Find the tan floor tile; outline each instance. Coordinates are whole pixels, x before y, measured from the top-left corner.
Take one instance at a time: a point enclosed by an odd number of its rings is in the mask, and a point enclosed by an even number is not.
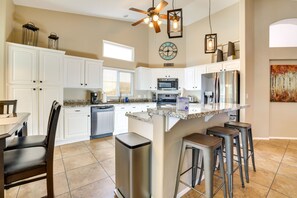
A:
[[[256,151],[255,156],[255,160],[256,168],[260,168],[271,171],[272,172],[276,172],[279,166],[280,162],[274,161],[276,160],[272,160],[270,159],[266,157],[268,156],[259,155]],[[252,166],[251,160],[252,161],[250,157],[249,162],[249,166]]]
[[[282,161],[282,163],[288,165],[297,167],[297,158],[292,157],[287,155],[285,155]]]
[[[67,157],[72,156],[80,154],[89,152],[89,151],[85,144],[81,143],[78,143],[74,144],[64,145],[60,146],[63,159],[65,157]]]
[[[117,183],[115,182],[116,178],[115,180],[115,175],[110,176],[111,180],[112,178],[113,183]]]
[[[89,152],[87,153],[79,154],[74,156],[68,157],[63,158],[64,163],[66,171],[80,167],[92,164],[97,162],[97,161],[93,155],[93,154]]]
[[[113,148],[113,145],[107,141],[95,141],[97,142],[92,141],[88,144],[87,144],[89,149],[91,150],[95,150],[109,148]]]
[[[297,181],[296,179],[292,179],[282,175],[277,174],[271,188],[274,190],[291,197],[297,197],[297,190],[296,185],[297,187]]]
[[[19,187],[14,187],[7,190],[5,190],[5,198],[16,198],[20,187],[18,186]]]
[[[56,159],[58,160],[54,160],[54,170],[53,168],[54,174],[65,172],[64,165],[62,159]]]
[[[86,185],[94,182],[104,178],[108,177],[104,170],[100,165],[101,164],[92,164],[87,166],[86,166],[71,170],[66,172],[70,189],[72,190]]]
[[[95,150],[92,151],[97,160],[101,162],[102,161],[106,160],[107,159],[114,158],[115,156],[115,149],[114,147],[112,148],[107,148],[103,149]]]
[[[269,189],[269,188],[258,184],[251,181],[249,183],[245,183],[245,188],[242,188],[241,185],[239,178],[235,178],[234,180],[234,184],[233,197],[240,198],[263,198],[267,196]]]
[[[297,158],[297,149],[287,148],[285,155],[285,156],[289,156],[292,157]]]
[[[62,157],[61,151],[59,146],[57,146],[56,148],[55,146],[54,153],[54,160],[61,159]]]
[[[66,193],[58,196],[54,196],[57,198],[71,198],[71,197],[70,193]]]
[[[46,179],[35,182],[26,184],[21,186],[19,191],[18,198],[29,198],[27,197],[34,198],[39,198],[45,196],[46,196],[47,192],[46,187]],[[54,192],[56,196],[59,195],[69,192],[67,181],[65,173],[62,173],[54,175]]]
[[[102,166],[109,176],[115,175],[115,160],[116,159],[113,158],[100,162]]]
[[[268,196],[266,197],[269,198],[289,198],[289,197],[285,195],[271,189],[269,192]]]
[[[284,148],[276,146],[270,144],[265,141],[266,142],[263,141],[259,142],[255,148],[255,153],[261,156],[259,157],[262,158],[268,158],[275,161],[279,162],[281,161],[284,154],[286,150],[286,148]]]
[[[280,174],[287,177],[291,177],[291,178],[296,180],[297,182],[297,167],[295,166],[285,165],[287,164],[282,163],[280,166],[279,170],[278,170],[277,174]]]
[[[290,144],[289,142],[288,148],[297,149],[297,140],[290,140]]]
[[[267,143],[267,144],[279,147],[286,148],[288,145],[290,141],[291,140],[281,139],[271,139],[269,140],[264,140],[261,142]]]
[[[108,176],[107,178],[100,180],[96,182],[77,189],[72,191],[71,192],[72,198],[86,198],[84,197],[93,198],[114,198],[114,193],[113,191],[115,187],[113,182],[112,181]]]

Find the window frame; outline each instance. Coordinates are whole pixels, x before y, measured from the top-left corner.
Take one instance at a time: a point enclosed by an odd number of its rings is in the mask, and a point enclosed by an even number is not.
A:
[[[135,48],[127,45],[125,45],[118,43],[105,40],[103,40],[102,43],[102,57],[118,60],[130,62],[135,62]],[[118,58],[112,57],[104,56],[105,44],[110,44],[115,46],[122,47],[128,49],[129,49],[132,51],[132,55],[131,59],[133,60],[126,60]]]
[[[117,72],[116,90],[116,95],[107,95],[107,97],[112,98],[117,98],[121,96],[122,97],[133,97],[134,95],[134,77],[135,71],[131,70],[128,70],[116,68],[107,67],[103,67],[103,76],[104,74],[104,70],[113,70]],[[120,94],[120,73],[127,73],[131,74],[131,78],[130,76],[131,82],[131,90],[130,94]],[[102,85],[102,89],[104,92],[104,79]]]

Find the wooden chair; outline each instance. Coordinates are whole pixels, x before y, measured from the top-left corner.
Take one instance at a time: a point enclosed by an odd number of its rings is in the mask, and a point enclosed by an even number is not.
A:
[[[17,100],[0,100],[0,114],[6,114],[13,113],[15,114],[16,112]],[[10,112],[10,106],[12,106],[12,112]]]
[[[9,150],[16,149],[32,147],[41,146],[46,146],[46,139],[48,135],[48,134],[46,135],[40,135],[26,136],[16,137],[11,140],[5,150]],[[49,116],[48,125],[48,129],[50,125],[50,119],[55,106],[58,102],[57,101],[53,101]],[[49,130],[48,131],[49,133]]]
[[[47,198],[54,198],[53,167],[53,163],[54,147],[56,131],[57,126],[60,112],[62,106],[58,103],[54,105],[50,118],[48,130],[48,135],[46,139],[46,146],[42,147],[34,147],[18,149],[10,150],[4,152],[4,188],[7,189],[24,184],[32,182],[43,179],[47,179]]]

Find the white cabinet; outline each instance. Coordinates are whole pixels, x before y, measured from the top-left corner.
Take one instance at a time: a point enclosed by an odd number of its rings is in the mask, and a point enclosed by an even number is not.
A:
[[[185,84],[184,88],[187,90],[201,90],[201,75],[205,73],[206,73],[206,67],[203,65],[199,66],[185,68]]]
[[[209,64],[205,67],[207,67],[207,73],[211,73],[224,71],[239,70],[240,70],[240,60],[238,59],[234,60],[228,61],[217,63]]]
[[[66,108],[64,111],[64,126],[65,138],[69,138],[82,137],[90,136],[90,123],[91,125],[90,116],[90,107],[79,107],[75,108]]]
[[[41,83],[47,85],[62,85],[63,73],[63,61],[64,51],[52,50],[48,49],[29,46],[18,44],[11,43],[7,43],[7,50],[8,60],[7,64],[8,78],[7,83],[11,84],[32,85]]]
[[[150,68],[141,67],[137,67],[135,71],[135,89],[138,90],[151,90],[152,75],[151,70]]]
[[[17,112],[26,112],[30,113],[28,121],[28,135],[47,135],[48,120],[51,107],[53,101],[56,100],[61,103],[63,100],[63,92],[62,88],[55,86],[50,87],[50,86],[39,87],[35,86],[27,85],[8,85],[8,99],[17,99]],[[56,139],[62,139],[62,119],[63,115],[61,112],[60,115],[56,135]]]
[[[102,88],[102,71],[103,61],[99,60],[82,58],[80,57],[69,56],[65,56],[64,61],[64,86],[70,88]]]

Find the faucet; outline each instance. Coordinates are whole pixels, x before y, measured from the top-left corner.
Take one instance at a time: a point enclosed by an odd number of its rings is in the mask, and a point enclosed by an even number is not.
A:
[[[122,97],[122,93],[120,92],[119,98],[119,102],[121,102]]]

